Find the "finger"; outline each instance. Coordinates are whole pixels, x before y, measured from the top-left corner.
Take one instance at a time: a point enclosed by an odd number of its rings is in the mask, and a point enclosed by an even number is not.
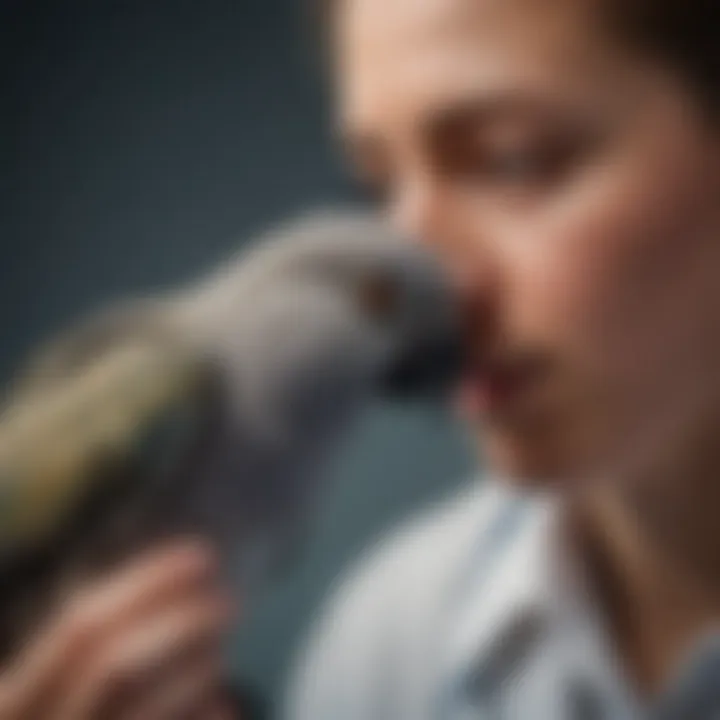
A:
[[[186,719],[188,720],[245,720],[245,716],[237,714],[240,711],[227,700],[223,698],[213,700],[208,708],[203,708]]]
[[[112,632],[132,617],[200,584],[213,571],[212,557],[208,549],[196,543],[183,544],[153,552],[127,567],[111,580],[80,591],[72,604],[57,616],[46,631],[40,633],[20,657],[13,669],[11,683],[21,708],[23,718],[47,717],[46,708],[55,706],[57,694],[64,685],[73,681],[83,656]]]
[[[181,716],[176,720],[245,720],[244,716],[239,716],[232,708],[218,701],[213,701],[208,708],[202,707],[186,717]]]
[[[175,675],[159,686],[135,709],[122,716],[122,720],[196,720],[196,718],[208,719],[214,699],[223,680],[223,670],[220,656],[210,661],[204,660],[198,664],[189,665],[186,671]]]
[[[198,542],[185,542],[158,549],[132,562],[113,574],[112,578],[93,583],[75,594],[72,608],[84,617],[84,622],[91,622],[94,618],[101,627],[108,627],[108,621],[115,619],[120,622],[130,615],[148,611],[207,582],[212,576],[215,569],[214,556],[210,547]]]
[[[129,706],[150,687],[170,676],[190,658],[218,644],[228,616],[227,603],[216,599],[176,610],[143,624],[130,634],[116,639],[108,644],[99,658],[84,670],[84,684],[67,700],[59,717],[63,720],[77,720],[81,718],[109,717],[112,711]]]
[[[5,677],[0,680],[0,717],[3,720],[20,720],[25,717],[22,715],[23,709],[22,705],[19,701],[20,699],[14,689],[11,682]]]

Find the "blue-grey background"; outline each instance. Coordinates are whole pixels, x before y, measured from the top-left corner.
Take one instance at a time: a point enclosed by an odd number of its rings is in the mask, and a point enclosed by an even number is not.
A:
[[[323,83],[301,2],[292,0],[0,0],[0,239],[3,245],[0,260],[0,374],[6,379],[35,343],[99,302],[184,281],[222,258],[256,230],[302,207],[347,197],[346,184],[330,138]],[[399,516],[450,491],[469,466],[463,441],[440,413],[380,408],[365,420],[342,454],[305,562],[265,600],[237,640],[236,671],[273,695],[279,686],[292,652],[314,609],[344,564]]]

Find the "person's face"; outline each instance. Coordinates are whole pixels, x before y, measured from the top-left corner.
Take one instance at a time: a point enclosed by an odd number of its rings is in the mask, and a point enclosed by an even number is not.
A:
[[[678,79],[658,65],[626,50],[604,30],[589,3],[572,0],[339,0],[334,31],[339,127],[359,177],[380,192],[396,226],[434,248],[457,276],[476,320],[472,366],[461,389],[465,411],[479,429],[487,459],[503,473],[531,480],[560,480],[642,469],[691,441],[720,409],[720,166],[717,139]]]

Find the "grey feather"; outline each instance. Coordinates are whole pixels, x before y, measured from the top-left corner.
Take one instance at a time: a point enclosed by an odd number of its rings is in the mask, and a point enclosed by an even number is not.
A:
[[[4,589],[0,628],[20,628],[15,611],[41,592],[47,601],[67,582],[112,562],[161,535],[191,531],[208,533],[216,541],[234,581],[255,586],[283,549],[291,546],[308,515],[321,467],[370,398],[389,390],[416,393],[441,390],[454,376],[459,364],[459,317],[439,267],[419,248],[390,234],[381,222],[370,215],[338,211],[303,217],[260,238],[254,247],[192,286],[160,298],[132,302],[95,316],[51,345],[18,383],[0,422],[0,580]],[[49,481],[27,447],[42,456],[44,442],[67,426],[65,414],[85,408],[71,437],[79,451],[68,461],[66,473]],[[134,345],[143,348],[119,390],[117,375],[109,372],[91,387],[87,379],[100,360]],[[27,526],[16,520],[23,503],[38,502],[37,488],[49,488],[54,504]],[[130,425],[112,425],[99,444],[96,434],[120,403],[129,403]],[[52,405],[62,392],[71,399],[48,419],[33,408]],[[24,434],[16,429],[25,416]]]

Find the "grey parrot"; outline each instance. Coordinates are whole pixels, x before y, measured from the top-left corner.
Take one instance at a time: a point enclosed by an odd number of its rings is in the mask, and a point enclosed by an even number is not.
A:
[[[158,538],[184,532],[203,533],[215,542],[231,582],[253,587],[295,549],[310,515],[323,464],[369,399],[380,394],[407,396],[444,391],[461,364],[461,325],[457,305],[439,265],[423,250],[389,233],[382,221],[365,213],[339,210],[306,215],[271,231],[218,270],[178,291],[127,302],[94,314],[45,346],[10,386],[0,420],[0,658],[15,647],[69,587]]]

